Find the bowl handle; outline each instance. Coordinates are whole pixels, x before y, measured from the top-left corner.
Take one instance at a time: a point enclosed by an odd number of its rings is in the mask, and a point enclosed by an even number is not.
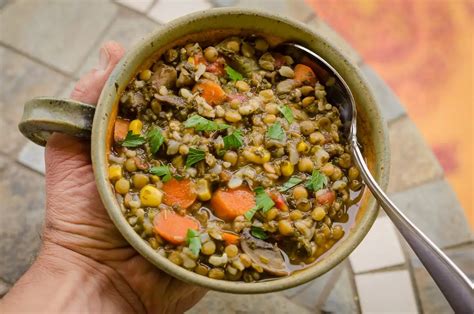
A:
[[[80,102],[68,99],[45,97],[39,97],[32,99],[25,103],[23,115],[19,125],[19,129],[24,136],[39,145],[45,146],[49,137],[53,132],[57,132],[84,138],[91,138],[92,122],[95,110],[94,106]]]

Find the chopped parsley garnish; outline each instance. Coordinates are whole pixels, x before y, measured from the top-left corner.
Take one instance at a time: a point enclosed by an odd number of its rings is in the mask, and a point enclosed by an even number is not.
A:
[[[323,188],[328,182],[328,178],[317,170],[313,170],[310,180],[306,182],[305,187],[311,190],[316,191],[317,191]]]
[[[198,256],[201,248],[201,241],[200,237],[199,232],[193,229],[188,229],[187,231],[186,238],[186,242],[189,248],[195,256]]]
[[[268,138],[280,141],[283,141],[285,138],[285,133],[280,123],[281,122],[275,122],[275,123],[271,125],[268,129],[266,134]]]
[[[153,167],[148,171],[152,174],[159,176],[164,183],[168,181],[172,178],[172,175],[170,170],[168,166],[164,165],[164,166]]]
[[[239,130],[235,130],[235,131],[228,135],[224,136],[223,140],[224,142],[224,148],[226,149],[230,149],[234,148],[236,149],[244,145],[242,132]]]
[[[200,161],[205,159],[205,152],[202,150],[194,148],[190,148],[189,151],[186,161],[186,166],[187,168],[195,164]]]
[[[288,122],[289,123],[291,124],[294,120],[294,117],[292,111],[290,107],[286,105],[284,105],[280,107],[279,106],[279,110],[283,115]]]
[[[251,228],[250,234],[259,239],[264,240],[268,238],[268,236],[264,230],[262,228],[253,226]]]
[[[300,178],[295,176],[293,176],[281,186],[277,189],[281,192],[284,192],[294,187],[304,181]]]
[[[229,78],[233,81],[243,80],[243,78],[242,74],[237,71],[231,67],[227,65],[225,66],[225,70]]]
[[[195,114],[190,117],[184,122],[184,126],[187,128],[193,128],[198,131],[216,131],[226,129],[230,127],[229,125],[221,123],[217,123]]]
[[[140,135],[138,134],[133,134],[132,131],[128,131],[128,132],[125,138],[121,143],[122,146],[127,147],[136,147],[142,145],[146,142],[146,139]]]
[[[147,140],[149,141],[150,145],[151,152],[154,154],[157,152],[164,141],[164,137],[162,134],[160,129],[156,127],[153,127],[147,134]]]
[[[247,211],[244,215],[247,219],[247,220],[251,220],[254,215],[258,210],[262,210],[264,213],[271,209],[275,204],[268,194],[265,191],[263,187],[258,187],[254,189],[255,194],[256,194],[255,198],[256,206],[253,208]]]

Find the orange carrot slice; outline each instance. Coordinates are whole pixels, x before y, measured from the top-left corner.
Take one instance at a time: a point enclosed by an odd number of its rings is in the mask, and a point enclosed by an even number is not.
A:
[[[115,120],[114,129],[114,141],[117,142],[123,141],[125,139],[128,132],[129,125],[129,121],[122,119],[118,118]]]
[[[198,221],[193,218],[189,216],[181,216],[173,211],[169,210],[162,210],[155,216],[154,221],[154,229],[157,234],[167,241],[173,244],[177,245],[181,244],[185,242],[188,229],[199,230],[199,225]]]
[[[208,104],[213,105],[218,105],[224,102],[227,97],[220,85],[212,81],[208,80],[203,80],[205,81],[200,82],[195,85],[193,89],[193,93],[199,92],[201,97],[202,97],[206,100]]]
[[[213,195],[211,201],[211,205],[217,217],[227,221],[232,221],[236,216],[242,215],[249,210],[256,206],[254,193],[250,189],[246,187],[240,187],[235,189],[225,189],[221,188],[216,191]]]
[[[240,240],[240,238],[238,235],[228,232],[224,232],[223,234],[222,232],[222,237],[226,245],[234,244],[238,244]]]
[[[303,64],[297,64],[294,69],[294,79],[297,83],[302,84],[306,84],[313,85],[316,83],[317,79],[315,74],[311,68],[310,67]]]
[[[197,197],[194,184],[191,180],[186,179],[182,180],[177,180],[173,178],[169,181],[163,184],[162,190],[164,193],[164,203],[170,206],[177,205],[182,208],[187,208],[192,205],[195,201]]]

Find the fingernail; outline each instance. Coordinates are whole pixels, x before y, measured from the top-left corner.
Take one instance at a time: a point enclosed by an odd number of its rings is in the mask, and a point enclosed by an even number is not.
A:
[[[103,48],[100,49],[99,62],[99,70],[106,70],[108,66],[110,58],[110,56],[107,50]]]

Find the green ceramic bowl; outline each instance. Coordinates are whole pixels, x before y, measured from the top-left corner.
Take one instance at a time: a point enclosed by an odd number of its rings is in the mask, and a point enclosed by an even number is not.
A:
[[[262,282],[252,283],[221,281],[202,276],[175,265],[157,253],[143,241],[127,222],[121,212],[107,177],[108,153],[111,142],[111,132],[116,114],[120,95],[134,75],[143,68],[147,67],[166,50],[171,47],[192,40],[203,42],[217,40],[230,35],[257,33],[265,36],[272,45],[282,40],[298,42],[311,49],[324,58],[341,74],[353,92],[357,104],[360,142],[364,145],[364,153],[372,173],[382,187],[387,187],[389,157],[387,131],[384,121],[368,85],[358,68],[335,46],[330,44],[322,35],[302,24],[285,18],[257,11],[237,9],[215,9],[182,17],[158,29],[128,52],[115,69],[105,85],[94,113],[94,107],[65,99],[37,98],[26,103],[23,119],[19,126],[21,131],[29,138],[38,144],[45,145],[49,133],[56,131],[84,137],[91,137],[92,149],[91,154],[97,186],[104,204],[113,222],[121,233],[136,250],[157,267],[171,275],[184,281],[216,290],[237,293],[261,293],[275,291],[297,286],[324,274],[346,258],[362,240],[369,230],[377,216],[378,207],[372,196],[367,192],[363,195],[362,204],[357,213],[351,213],[354,219],[347,235],[320,260],[303,270],[294,273],[289,276]]]

